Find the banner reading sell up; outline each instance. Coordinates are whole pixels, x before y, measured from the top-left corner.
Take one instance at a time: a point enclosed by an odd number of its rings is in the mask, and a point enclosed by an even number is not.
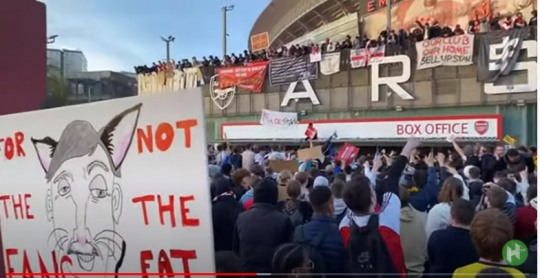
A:
[[[439,66],[461,66],[473,64],[473,53],[474,35],[462,35],[443,38],[436,38],[416,43],[417,57],[418,55],[417,66],[418,70],[431,68]]]

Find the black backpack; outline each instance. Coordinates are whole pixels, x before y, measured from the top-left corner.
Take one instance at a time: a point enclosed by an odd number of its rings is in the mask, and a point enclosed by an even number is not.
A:
[[[379,231],[379,216],[376,214],[371,215],[366,226],[360,228],[351,220],[350,236],[348,246],[348,253],[351,273],[358,273],[358,277],[365,277],[368,273],[367,277],[376,277],[385,276],[380,274],[397,274],[397,270],[382,238]]]
[[[294,232],[293,242],[300,244],[308,252],[309,258],[313,263],[314,269],[310,272],[319,274],[326,273],[326,264],[323,257],[317,249],[320,245],[327,234],[329,234],[330,229],[319,231],[313,239],[309,241],[305,239],[304,234],[304,224],[297,226]]]

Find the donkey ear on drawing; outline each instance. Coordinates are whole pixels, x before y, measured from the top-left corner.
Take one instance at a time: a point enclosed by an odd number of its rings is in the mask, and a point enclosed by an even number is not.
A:
[[[126,156],[133,139],[134,133],[135,133],[142,105],[141,103],[124,111],[113,118],[100,132],[100,138],[110,155],[116,171],[118,171],[122,163]]]

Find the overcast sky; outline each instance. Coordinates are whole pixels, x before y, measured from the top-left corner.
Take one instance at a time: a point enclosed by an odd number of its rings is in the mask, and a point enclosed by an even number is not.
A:
[[[165,43],[160,40],[160,36],[175,36],[176,40],[171,47],[171,58],[177,60],[194,56],[200,58],[210,55],[222,55],[222,16],[221,7],[225,5],[234,5],[235,9],[228,14],[228,53],[237,53],[246,49],[250,30],[257,18],[271,0],[84,0],[43,0],[47,5],[47,35],[60,35],[54,44],[48,46],[52,48],[62,48],[82,50],[87,58],[89,70],[133,71],[133,65],[149,64],[153,61],[165,58]]]

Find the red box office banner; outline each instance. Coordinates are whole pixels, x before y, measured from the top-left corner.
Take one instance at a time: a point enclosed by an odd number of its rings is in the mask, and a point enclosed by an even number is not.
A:
[[[232,67],[218,68],[218,75],[219,87],[223,89],[235,86],[246,89],[251,92],[255,92],[260,93],[262,90],[264,82],[267,69],[268,62],[258,62],[254,63],[249,63],[243,66]]]

